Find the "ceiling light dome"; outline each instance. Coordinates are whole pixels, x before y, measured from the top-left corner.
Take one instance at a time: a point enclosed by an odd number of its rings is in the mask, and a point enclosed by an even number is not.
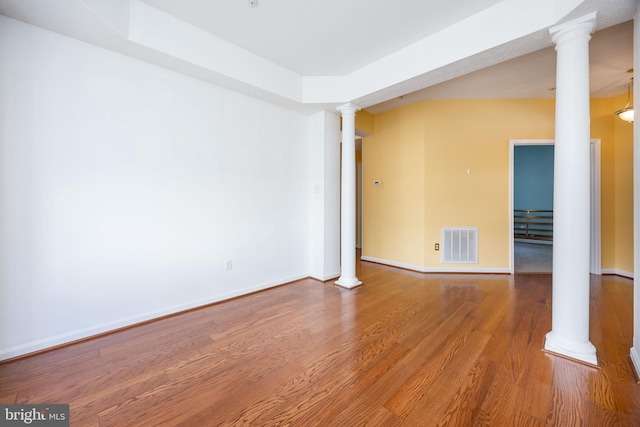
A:
[[[633,106],[630,106],[630,99],[631,91],[633,83],[633,76],[628,83],[627,103],[624,108],[616,111],[616,115],[626,122],[634,122],[634,110]],[[633,69],[630,69],[626,72],[633,73]]]

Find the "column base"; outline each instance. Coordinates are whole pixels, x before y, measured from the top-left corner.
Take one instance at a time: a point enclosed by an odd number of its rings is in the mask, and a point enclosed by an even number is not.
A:
[[[546,336],[544,347],[544,350],[572,359],[590,364],[598,367],[596,349],[590,341],[586,343],[579,343],[563,339],[558,337],[551,331]]]
[[[337,286],[348,289],[352,289],[358,287],[362,285],[362,282],[355,277],[351,278],[346,278],[341,276],[335,283]]]
[[[633,364],[638,382],[640,382],[640,353],[638,348],[634,347],[632,347],[630,352],[630,356]]]

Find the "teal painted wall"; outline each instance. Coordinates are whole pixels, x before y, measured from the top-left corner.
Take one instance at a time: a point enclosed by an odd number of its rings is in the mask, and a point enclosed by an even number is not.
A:
[[[514,209],[524,209],[553,210],[554,145],[516,145],[514,148]]]

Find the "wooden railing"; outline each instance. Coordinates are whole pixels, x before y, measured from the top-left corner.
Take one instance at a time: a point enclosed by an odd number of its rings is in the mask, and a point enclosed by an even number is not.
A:
[[[514,238],[519,239],[540,240],[549,241],[553,241],[553,210],[514,210]]]

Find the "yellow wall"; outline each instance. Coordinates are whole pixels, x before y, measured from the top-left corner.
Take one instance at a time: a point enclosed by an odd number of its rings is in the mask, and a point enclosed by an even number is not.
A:
[[[634,261],[633,252],[633,147],[633,124],[625,122],[616,117],[614,121],[615,141],[615,217],[615,270],[623,272],[633,272]],[[626,102],[626,96],[621,96],[615,100],[614,109],[620,109]]]
[[[365,133],[370,134],[374,132],[374,115],[364,110],[360,110],[362,111],[357,112],[355,122],[356,131]]]
[[[602,268],[606,270],[614,270],[625,273],[633,273],[633,125],[623,121],[615,116],[614,111],[621,108],[626,104],[626,95],[614,98],[598,99],[591,99],[591,129],[593,138],[601,138],[601,177],[602,253]]]
[[[509,269],[509,139],[552,139],[554,135],[554,117],[555,101],[551,99],[499,100],[426,100],[373,116],[373,135],[365,138],[363,145],[364,190],[363,239],[363,256],[424,268],[465,267],[496,269]],[[632,259],[632,231],[630,153],[633,138],[613,114],[615,99],[593,99],[592,104],[592,137],[602,140],[602,182],[603,268],[633,271],[627,265]],[[440,253],[434,250],[443,226],[477,227],[479,235],[479,264],[465,265],[440,264]],[[382,181],[381,186],[372,186],[374,178]]]
[[[364,110],[360,110],[356,115],[355,124],[356,134],[361,136],[373,134],[374,130],[374,115]],[[358,163],[362,162],[362,153],[361,149],[357,149],[356,154],[356,162]]]
[[[433,248],[435,242],[440,242],[441,226],[478,227],[479,261],[477,267],[508,269],[510,261],[509,252],[510,235],[509,230],[509,140],[515,138],[553,138],[553,124],[554,104],[552,100],[443,100],[427,102],[426,126],[429,130],[427,141],[426,165],[427,173],[426,201],[427,207],[426,224],[426,266],[440,266],[440,253]],[[460,121],[457,111],[464,110],[465,120]]]
[[[374,135],[363,139],[363,196],[365,213],[363,213],[363,255],[417,266],[422,265],[424,257],[424,186],[425,178],[424,157],[425,147],[424,127],[420,109],[414,108],[395,110],[375,117]],[[380,180],[381,184],[377,186],[373,185],[373,180]]]
[[[612,99],[591,99],[591,138],[601,138],[601,252],[603,269],[613,269],[615,265],[615,145],[614,131],[615,125],[614,104]]]

